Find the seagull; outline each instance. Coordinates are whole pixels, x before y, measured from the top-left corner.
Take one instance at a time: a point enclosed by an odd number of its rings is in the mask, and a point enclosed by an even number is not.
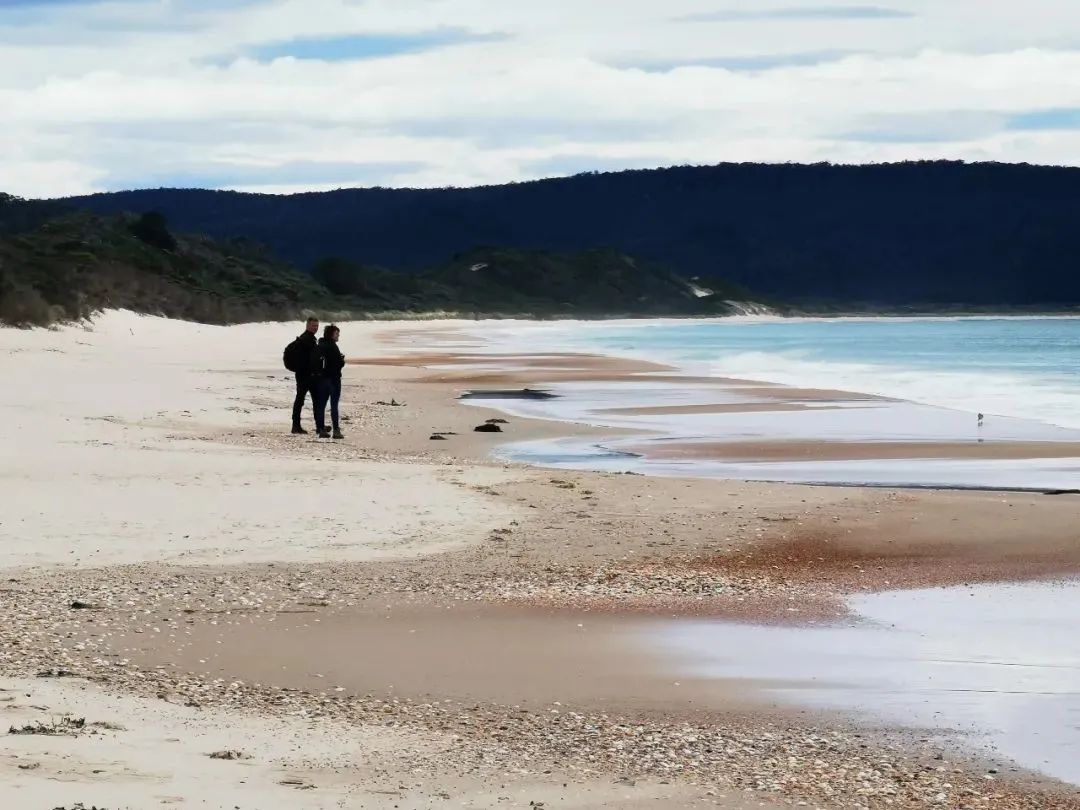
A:
[[[985,418],[983,413],[978,413],[977,417],[979,427],[983,426],[984,421],[984,417]]]

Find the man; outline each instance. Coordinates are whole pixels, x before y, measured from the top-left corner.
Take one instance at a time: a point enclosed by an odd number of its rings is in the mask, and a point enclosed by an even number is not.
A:
[[[311,394],[313,409],[315,411],[317,385],[322,373],[322,356],[316,337],[319,327],[319,319],[312,317],[306,321],[306,329],[297,339],[297,361],[295,369],[296,391],[292,415],[292,434],[304,435],[308,432],[301,427],[301,415],[306,397]]]
[[[336,441],[345,438],[340,430],[339,411],[339,402],[341,394],[342,376],[345,360],[338,346],[340,331],[338,327],[332,324],[326,326],[323,337],[319,341],[319,347],[323,357],[323,376],[319,383],[320,395],[316,404],[316,422],[325,430],[325,421],[324,410],[329,400],[333,432],[332,436]]]

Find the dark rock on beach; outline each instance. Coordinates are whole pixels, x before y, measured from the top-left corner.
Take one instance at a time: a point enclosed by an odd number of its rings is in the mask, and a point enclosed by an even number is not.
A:
[[[531,400],[545,400],[557,398],[557,395],[547,391],[524,388],[525,389],[468,391],[460,395],[460,399],[464,400],[473,399],[508,399]]]

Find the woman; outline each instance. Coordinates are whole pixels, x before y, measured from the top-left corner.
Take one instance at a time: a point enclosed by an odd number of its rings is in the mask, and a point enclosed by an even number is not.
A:
[[[341,394],[342,372],[346,360],[337,346],[341,330],[331,323],[325,327],[323,335],[318,344],[323,360],[323,372],[321,384],[322,391],[317,406],[318,423],[324,426],[320,437],[329,439],[331,435],[325,428],[325,408],[328,400],[330,405],[333,439],[344,439],[340,429],[339,412],[339,403]]]

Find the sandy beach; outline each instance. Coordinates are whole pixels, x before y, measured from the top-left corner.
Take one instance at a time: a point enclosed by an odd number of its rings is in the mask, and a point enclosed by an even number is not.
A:
[[[37,383],[6,387],[0,398],[4,502],[0,526],[0,722],[12,729],[0,758],[0,798],[6,808],[389,808],[463,807],[632,808],[1080,808],[1080,790],[934,729],[910,728],[779,700],[762,680],[709,678],[683,672],[647,641],[658,627],[690,618],[807,630],[852,621],[851,596],[897,589],[1057,579],[1080,575],[1080,501],[1034,493],[843,488],[541,469],[494,459],[490,453],[505,442],[617,435],[639,442],[635,432],[513,416],[457,399],[466,390],[649,379],[716,388],[706,405],[674,406],[699,415],[738,409],[758,417],[868,398],[843,392],[795,390],[748,381],[682,376],[654,363],[563,353],[499,355],[455,323],[345,324],[344,442],[287,435],[292,376],[280,367],[281,348],[300,328],[291,324],[209,327],[110,311],[88,325],[45,331],[0,330],[0,362],[7,378]],[[924,447],[779,443],[775,447],[706,447],[699,452],[769,458],[921,457]],[[940,457],[1014,458],[1070,456],[1068,442],[936,445]],[[499,434],[473,431],[488,419],[503,420]],[[729,403],[734,388],[754,404]]]

